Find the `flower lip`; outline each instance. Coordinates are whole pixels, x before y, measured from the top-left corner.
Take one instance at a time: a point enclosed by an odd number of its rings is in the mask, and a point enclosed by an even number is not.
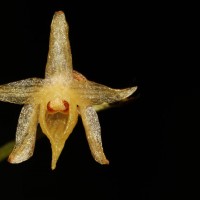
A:
[[[59,99],[61,98],[57,98],[53,100],[52,100],[47,103],[47,108],[48,112],[53,114],[54,113],[60,112],[64,113],[68,113],[69,109],[69,103],[65,100]]]

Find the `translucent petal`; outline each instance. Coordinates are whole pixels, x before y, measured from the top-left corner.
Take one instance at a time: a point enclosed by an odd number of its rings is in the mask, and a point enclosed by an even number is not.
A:
[[[43,84],[43,80],[38,78],[30,78],[28,79],[22,80],[10,83],[4,85],[0,85],[0,101],[8,102],[13,103],[20,104],[24,104],[28,102],[28,98],[40,89],[40,88]]]
[[[83,81],[77,81],[72,87],[72,88],[78,95],[80,99],[80,101],[85,101],[87,100],[92,105],[98,105],[104,103],[111,103],[119,101],[124,99],[128,97],[134,93],[136,91],[137,87],[138,86],[122,89],[114,89],[101,84],[96,83],[91,81],[85,80]]]
[[[9,162],[12,163],[19,163],[24,161],[28,159],[33,155],[34,147],[35,147],[36,133],[38,121],[38,110],[39,106],[28,104],[30,105],[25,105],[22,109],[18,122],[17,130],[16,135],[16,142],[14,147],[8,159]]]
[[[41,107],[39,120],[41,128],[44,133],[49,139],[51,144],[52,150],[52,169],[55,169],[57,161],[64,146],[65,142],[73,130],[77,122],[78,118],[78,114],[76,105],[72,104],[69,105],[69,112],[68,114],[64,114],[60,112],[53,114],[49,114],[47,110],[46,111],[46,106],[44,103]]]
[[[72,76],[72,58],[70,44],[68,35],[69,29],[68,25],[66,21],[64,13],[62,11],[56,12],[55,11],[51,25],[50,39],[49,44],[49,49],[47,62],[45,75],[46,79],[56,75],[61,75],[66,77],[66,79],[70,79]]]
[[[92,107],[82,108],[80,106],[80,112],[85,130],[86,131],[86,135],[89,145],[91,152],[95,160],[101,164],[109,164],[109,161],[107,160],[105,155],[103,151],[101,136],[101,130],[98,118],[96,111]]]

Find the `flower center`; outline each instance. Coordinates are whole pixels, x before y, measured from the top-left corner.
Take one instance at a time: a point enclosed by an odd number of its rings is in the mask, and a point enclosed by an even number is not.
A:
[[[48,102],[47,107],[48,112],[53,114],[54,113],[59,112],[68,113],[69,107],[69,103],[67,101],[63,100],[59,99],[61,98],[57,98]]]

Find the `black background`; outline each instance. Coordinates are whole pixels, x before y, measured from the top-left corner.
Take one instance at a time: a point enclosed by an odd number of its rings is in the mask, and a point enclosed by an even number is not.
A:
[[[99,117],[102,129],[102,137],[104,150],[110,162],[110,166],[102,166],[94,161],[89,150],[80,118],[76,127],[67,142],[54,171],[51,170],[51,151],[50,144],[46,137],[37,141],[34,155],[27,161],[17,165],[10,164],[6,160],[0,163],[0,198],[4,195],[8,198],[35,199],[40,197],[61,199],[135,199],[140,200],[155,199],[176,199],[177,175],[177,142],[185,135],[197,134],[199,132],[197,116],[200,110],[199,102],[200,98],[198,82],[198,75],[192,66],[191,62],[184,50],[187,44],[185,30],[180,31],[183,25],[188,23],[186,13],[182,14],[180,6],[171,5],[138,3],[126,3],[121,1],[110,3],[99,1],[91,3],[83,1],[53,1],[33,1],[5,3],[1,6],[1,31],[0,41],[1,45],[0,84],[6,83],[32,77],[44,77],[45,66],[48,48],[50,25],[54,12],[60,10],[64,10],[70,29],[70,40],[72,49],[74,69],[85,75],[89,79],[116,88],[122,88],[137,85],[140,97],[129,104],[100,112]],[[19,114],[23,106],[0,102],[1,117],[0,144],[2,145],[14,138]]]

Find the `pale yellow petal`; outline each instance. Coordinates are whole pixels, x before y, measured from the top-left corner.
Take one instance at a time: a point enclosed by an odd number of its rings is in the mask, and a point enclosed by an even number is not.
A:
[[[40,89],[43,84],[43,80],[38,78],[31,78],[27,79],[14,82],[8,83],[9,84],[0,85],[0,101],[9,102],[11,103],[22,104],[28,103],[30,97],[34,96],[35,93]]]
[[[50,39],[49,44],[49,49],[46,68],[45,76],[46,78],[50,78],[57,75],[61,75],[65,77],[68,79],[72,78],[72,58],[70,45],[68,33],[69,33],[69,28],[67,23],[65,17],[64,13],[61,11],[57,11],[59,12],[55,12],[51,25]]]
[[[76,82],[71,86],[74,91],[78,94],[80,100],[80,104],[81,106],[81,101],[83,102],[85,101],[90,102],[90,105],[98,105],[104,103],[111,103],[115,102],[120,101],[130,96],[137,90],[137,86],[121,89],[114,89],[101,84],[96,83],[91,81],[85,80],[83,81],[78,81]]]
[[[83,123],[85,129],[86,135],[91,152],[94,158],[98,163],[103,164],[109,164],[109,162],[106,157],[103,150],[102,143],[101,134],[101,130],[97,114],[94,109],[94,108],[91,107],[83,108],[80,107],[80,112]]]
[[[9,162],[12,163],[20,163],[28,159],[33,155],[35,144],[36,137],[36,133],[38,121],[38,107],[40,106],[34,105],[25,105],[22,109],[18,122],[18,124],[16,134],[16,142],[14,147],[8,159]]]

